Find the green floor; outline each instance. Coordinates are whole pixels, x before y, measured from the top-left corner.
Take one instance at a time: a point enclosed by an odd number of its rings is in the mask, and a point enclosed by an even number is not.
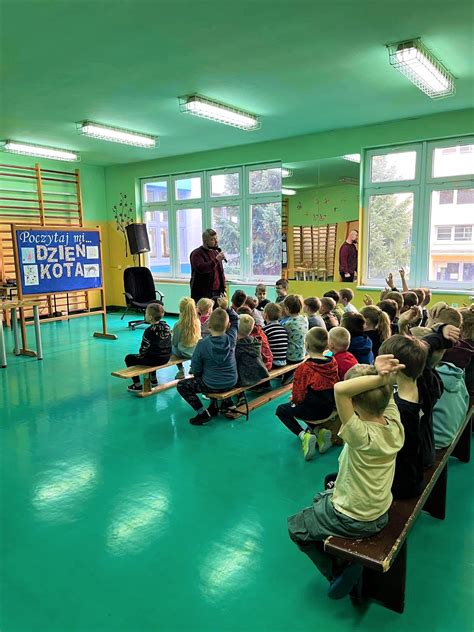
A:
[[[310,502],[313,493],[320,488],[325,474],[336,469],[337,450],[304,463],[295,438],[274,418],[275,402],[253,412],[249,422],[217,420],[202,428],[188,424],[190,411],[174,390],[141,401],[126,391],[126,382],[110,376],[110,371],[121,367],[124,355],[137,349],[142,332],[128,330],[115,314],[109,317],[110,330],[120,336],[116,342],[91,338],[100,321],[96,317],[42,325],[45,361],[9,356],[9,368],[0,370],[2,519],[0,565],[1,581],[1,631],[99,631],[244,630],[379,631],[383,629],[440,632],[472,630],[473,509],[472,496],[473,465],[450,460],[447,519],[442,522],[422,514],[409,539],[406,611],[401,616],[372,603],[365,612],[356,612],[347,598],[336,603],[325,598],[325,581],[286,536],[286,516]]]

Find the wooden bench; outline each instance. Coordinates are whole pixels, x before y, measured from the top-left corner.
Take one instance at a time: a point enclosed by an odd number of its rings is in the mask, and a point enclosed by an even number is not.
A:
[[[134,377],[144,376],[144,387],[142,391],[138,391],[135,393],[137,397],[147,397],[169,389],[175,387],[180,380],[174,379],[168,382],[159,385],[154,388],[151,388],[150,377],[150,372],[156,371],[181,364],[190,360],[182,359],[175,360],[171,360],[167,363],[159,366],[146,366],[136,365],[115,371],[113,371],[110,375],[124,379],[130,379]],[[187,376],[183,379],[187,379],[193,376]]]
[[[245,416],[248,421],[250,411],[255,409],[274,399],[288,392],[292,389],[292,383],[287,384],[265,393],[248,402],[246,394],[246,391],[253,389],[287,373],[293,371],[305,361],[299,363],[291,364],[269,371],[269,376],[250,386],[237,386],[225,392],[215,393],[206,393],[205,395],[209,398],[222,401],[236,395],[242,394],[244,398],[244,404],[232,410],[240,415]]]
[[[471,429],[473,409],[471,408],[450,447],[437,451],[435,465],[425,473],[424,488],[420,496],[414,499],[394,501],[389,511],[389,523],[381,532],[370,538],[354,540],[335,536],[331,536],[324,541],[325,551],[339,558],[364,565],[363,584],[363,597],[380,601],[385,607],[400,613],[404,611],[407,549],[407,537],[419,514],[424,510],[439,519],[444,519],[446,510],[447,474],[448,457],[453,456],[464,462],[470,461]]]

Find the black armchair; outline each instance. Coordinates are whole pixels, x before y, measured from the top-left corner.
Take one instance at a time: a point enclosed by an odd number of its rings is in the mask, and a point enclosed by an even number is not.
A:
[[[140,266],[141,267],[129,267],[124,270],[124,294],[126,301],[126,310],[120,319],[123,319],[130,307],[145,312],[147,306],[151,303],[159,303],[163,304],[164,295],[155,289],[153,277],[149,268]],[[147,323],[144,319],[128,321],[128,326],[134,330],[136,326]]]

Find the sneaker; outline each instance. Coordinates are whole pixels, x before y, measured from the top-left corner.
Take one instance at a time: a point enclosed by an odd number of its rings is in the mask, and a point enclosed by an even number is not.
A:
[[[360,581],[363,571],[363,567],[361,564],[349,563],[339,576],[331,582],[328,591],[328,596],[332,599],[340,599],[348,595]]]
[[[317,442],[320,455],[323,454],[329,450],[332,446],[332,434],[331,430],[322,428],[318,431],[317,436]]]
[[[236,406],[233,402],[231,398],[227,399],[224,399],[221,404],[220,411],[223,414],[227,413],[226,412],[235,410]]]
[[[218,405],[216,401],[212,401],[208,408],[207,407],[207,411],[211,417],[214,417],[218,415],[219,413],[219,409]]]
[[[132,383],[132,384],[128,386],[128,391],[133,392],[139,392],[143,390],[143,387],[141,383],[139,384]]]
[[[157,387],[159,383],[158,384],[158,380],[150,380],[150,386],[152,389]]]
[[[315,453],[316,449],[316,436],[309,431],[306,431],[302,439],[302,448],[305,460],[308,461],[312,459]]]
[[[181,380],[185,378],[185,375],[184,370],[179,370],[175,376],[175,380]]]
[[[238,412],[236,407],[233,407],[233,409],[229,409],[225,414],[226,419],[230,419],[234,420],[240,418],[242,415],[242,413]]]
[[[199,413],[194,417],[189,420],[192,425],[202,425],[210,421],[211,417],[211,416],[207,410],[205,410],[201,413]]]

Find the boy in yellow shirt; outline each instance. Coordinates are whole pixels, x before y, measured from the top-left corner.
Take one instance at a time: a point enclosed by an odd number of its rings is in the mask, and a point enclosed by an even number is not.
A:
[[[333,599],[342,598],[361,582],[362,565],[342,563],[324,552],[323,540],[332,535],[353,538],[370,537],[384,528],[388,521],[388,510],[392,502],[391,486],[394,478],[396,455],[403,445],[404,431],[398,410],[392,395],[391,375],[405,368],[392,354],[379,355],[374,365],[356,365],[347,372],[345,380],[334,385],[336,405],[342,426],[338,434],[346,442],[339,458],[339,473],[325,478],[327,482],[335,479],[334,486],[316,495],[311,506],[290,517],[288,523],[290,537],[302,551],[306,553],[330,583],[328,594]]]

